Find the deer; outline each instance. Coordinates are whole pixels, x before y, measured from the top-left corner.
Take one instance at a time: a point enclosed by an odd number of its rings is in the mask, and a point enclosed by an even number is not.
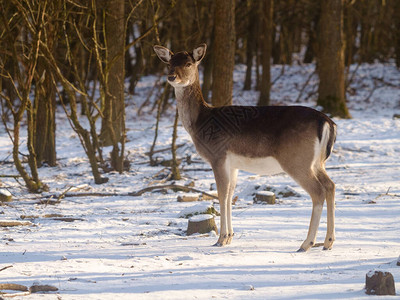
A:
[[[303,106],[242,106],[234,105],[214,107],[205,102],[200,86],[198,67],[205,55],[207,48],[206,44],[201,44],[190,52],[185,51],[174,53],[169,49],[156,44],[153,48],[158,57],[168,68],[167,81],[174,89],[179,118],[184,128],[190,135],[197,152],[211,167],[215,178],[220,209],[220,234],[215,246],[224,246],[230,244],[234,236],[232,221],[232,198],[237,181],[238,169],[261,175],[271,175],[285,172],[308,193],[312,200],[312,212],[307,237],[297,251],[304,252],[316,245],[316,237],[325,200],[327,204],[327,230],[323,250],[331,250],[335,239],[334,219],[335,215],[335,185],[326,172],[325,163],[332,151],[336,138],[336,124],[322,112]]]

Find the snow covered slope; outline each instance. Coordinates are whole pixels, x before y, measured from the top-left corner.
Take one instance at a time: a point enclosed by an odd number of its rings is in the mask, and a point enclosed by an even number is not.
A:
[[[73,185],[78,193],[115,193],[115,196],[66,197],[58,204],[38,203],[42,195],[31,195],[12,178],[1,178],[1,185],[13,194],[14,201],[0,206],[0,220],[30,220],[34,226],[1,227],[0,254],[0,283],[15,283],[30,286],[35,283],[57,286],[60,299],[278,299],[370,299],[363,291],[366,273],[373,269],[388,271],[394,275],[398,296],[400,291],[400,267],[395,265],[400,252],[400,119],[392,119],[393,115],[400,112],[400,72],[391,64],[361,65],[348,90],[349,107],[354,119],[334,121],[338,124],[338,136],[334,151],[327,164],[328,172],[336,184],[336,241],[331,251],[314,248],[306,253],[295,253],[306,235],[311,211],[311,201],[306,193],[286,175],[261,176],[240,172],[235,195],[239,197],[233,209],[233,222],[236,234],[232,244],[224,248],[211,247],[217,240],[216,234],[186,236],[187,219],[179,218],[179,212],[195,204],[177,202],[178,193],[170,191],[147,193],[134,198],[125,194],[159,182],[169,170],[162,166],[149,167],[145,153],[151,145],[154,133],[155,113],[144,112],[139,118],[136,113],[154,82],[155,76],[143,78],[136,89],[138,94],[127,100],[128,156],[132,161],[131,170],[121,175],[116,173],[107,174],[111,181],[103,185],[94,184],[85,154],[61,111],[58,118],[57,144],[59,164],[56,168],[40,168],[40,176],[50,187],[50,193],[62,193]],[[197,189],[207,191],[215,187],[213,176],[208,166],[200,161],[186,132],[180,126],[178,140],[180,157],[190,156],[196,163],[183,162],[183,180],[175,183],[183,185],[193,181]],[[286,67],[284,74],[275,82],[271,94],[272,104],[294,104],[305,82],[314,69],[314,65],[296,66]],[[255,104],[258,93],[241,91],[245,68],[238,65],[235,71],[235,104]],[[171,144],[173,113],[163,117],[157,149],[161,149]],[[275,205],[253,204],[253,194],[258,190],[274,190],[278,199]],[[300,104],[314,106],[317,79],[314,75],[300,96]],[[0,161],[10,160],[11,144],[4,129],[0,127]],[[57,299],[56,293],[28,295],[20,299]],[[326,228],[326,216],[323,214],[317,242],[323,242]],[[12,165],[1,163],[0,174],[17,174]],[[280,74],[281,66],[273,66],[272,79]],[[160,152],[159,159],[170,159],[169,152]]]

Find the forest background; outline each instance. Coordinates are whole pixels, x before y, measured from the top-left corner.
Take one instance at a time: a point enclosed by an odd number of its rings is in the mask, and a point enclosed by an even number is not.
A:
[[[280,64],[284,73],[284,65],[316,63],[316,72],[319,78],[317,104],[329,115],[344,118],[350,118],[346,103],[346,93],[353,76],[348,66],[365,63],[394,61],[400,69],[400,2],[395,0],[286,0],[282,1],[220,0],[171,1],[151,0],[95,0],[89,1],[71,0],[45,1],[25,0],[0,0],[0,96],[2,121],[13,143],[12,155],[14,164],[30,192],[42,192],[48,187],[40,181],[38,167],[57,165],[56,128],[57,106],[62,107],[87,154],[95,182],[100,184],[108,181],[104,174],[113,170],[122,172],[130,166],[125,153],[126,132],[125,119],[126,98],[135,102],[135,87],[141,78],[150,74],[162,74],[164,67],[154,55],[152,47],[156,44],[167,46],[174,51],[189,50],[204,42],[208,45],[207,56],[202,65],[202,89],[204,98],[215,106],[232,104],[233,72],[234,64],[244,64],[247,70],[243,89],[254,89],[259,91],[258,105],[268,105],[270,101],[271,76],[270,72],[271,64]],[[161,75],[155,85],[157,120],[167,113],[176,113],[172,104],[173,92]],[[20,128],[27,128],[26,148],[28,153],[21,153]],[[173,178],[179,178],[178,162],[173,154],[172,168]],[[153,146],[149,152],[150,164],[157,163],[152,160],[157,134],[156,130]],[[113,147],[109,157],[104,156],[103,149],[108,146]],[[176,150],[176,130],[171,149]]]

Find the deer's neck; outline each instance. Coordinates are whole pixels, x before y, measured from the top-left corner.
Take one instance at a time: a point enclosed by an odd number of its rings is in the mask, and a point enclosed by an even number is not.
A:
[[[196,80],[194,83],[185,87],[175,87],[175,95],[176,95],[179,117],[184,127],[191,135],[194,131],[193,125],[194,126],[201,110],[202,110],[209,106],[204,100],[201,90],[199,80]]]

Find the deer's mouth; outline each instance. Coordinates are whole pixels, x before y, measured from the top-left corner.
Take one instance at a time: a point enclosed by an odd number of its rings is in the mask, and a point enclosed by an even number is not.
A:
[[[174,87],[184,87],[189,85],[190,83],[190,81],[189,80],[183,81],[178,78],[175,76],[168,76],[167,81],[168,79],[169,84],[170,84]],[[174,78],[172,79],[174,80],[171,80],[172,78],[169,77],[176,77]]]

